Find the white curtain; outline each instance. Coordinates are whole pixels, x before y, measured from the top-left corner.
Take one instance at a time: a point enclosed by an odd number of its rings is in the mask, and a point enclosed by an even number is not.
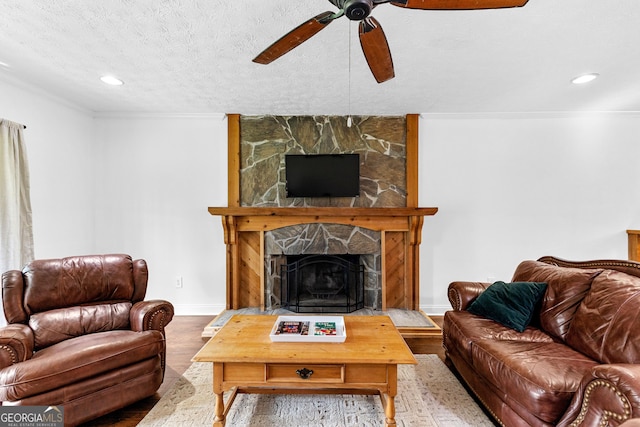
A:
[[[33,259],[34,253],[33,246],[32,217],[30,197],[29,175],[25,143],[23,137],[23,125],[0,118],[0,274],[6,271],[14,269],[21,269],[25,264]],[[6,324],[3,310],[0,310],[0,325]]]

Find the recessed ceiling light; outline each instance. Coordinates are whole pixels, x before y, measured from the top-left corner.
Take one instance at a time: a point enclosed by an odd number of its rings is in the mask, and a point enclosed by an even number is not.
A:
[[[0,67],[9,68],[10,68],[10,65],[7,63],[0,61]]]
[[[590,82],[598,78],[599,74],[597,73],[591,73],[587,74],[581,75],[572,79],[571,82],[574,84],[582,84]]]
[[[107,84],[115,86],[123,85],[124,83],[123,81],[113,76],[109,75],[105,75],[100,78],[101,81]]]

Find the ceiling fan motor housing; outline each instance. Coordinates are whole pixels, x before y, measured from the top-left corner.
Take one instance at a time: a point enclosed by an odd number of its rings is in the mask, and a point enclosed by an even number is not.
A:
[[[347,18],[351,20],[358,21],[362,20],[369,16],[373,8],[373,0],[346,0],[343,5],[343,9]]]

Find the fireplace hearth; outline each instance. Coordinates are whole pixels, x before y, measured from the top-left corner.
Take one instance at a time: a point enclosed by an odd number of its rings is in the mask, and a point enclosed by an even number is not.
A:
[[[280,265],[280,285],[281,307],[299,313],[349,313],[364,308],[364,267],[360,262],[360,255],[346,254],[342,255],[286,255],[286,263]]]

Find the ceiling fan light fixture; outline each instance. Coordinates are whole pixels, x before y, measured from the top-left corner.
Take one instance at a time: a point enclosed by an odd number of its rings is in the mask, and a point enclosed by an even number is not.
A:
[[[114,86],[120,86],[124,84],[125,83],[121,80],[113,76],[109,75],[105,75],[100,78],[100,79],[103,83]]]
[[[570,83],[577,84],[584,84],[592,81],[599,77],[599,73],[587,73],[589,74],[584,74],[573,78]]]
[[[373,8],[373,0],[345,0],[343,7],[346,17],[351,20],[359,21],[369,16]]]

